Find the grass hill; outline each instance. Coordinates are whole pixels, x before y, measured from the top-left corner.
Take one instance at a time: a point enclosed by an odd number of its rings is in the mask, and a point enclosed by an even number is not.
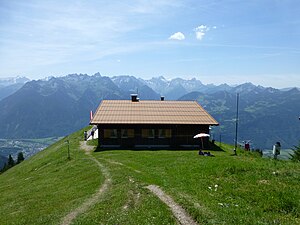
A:
[[[288,161],[276,161],[262,158],[252,153],[238,152],[238,156],[231,156],[232,146],[222,144],[221,151],[213,151],[214,157],[199,156],[197,151],[102,151],[98,152],[88,151],[95,148],[96,141],[85,143],[81,142],[83,129],[59,141],[51,146],[0,175],[0,224],[117,224],[176,224],[176,219],[169,207],[150,191],[146,188],[149,184],[158,186],[178,204],[199,224],[300,224],[300,194],[299,190],[300,170],[300,164],[293,163]],[[65,140],[69,140],[69,145],[71,160],[67,159],[68,155],[68,144]]]

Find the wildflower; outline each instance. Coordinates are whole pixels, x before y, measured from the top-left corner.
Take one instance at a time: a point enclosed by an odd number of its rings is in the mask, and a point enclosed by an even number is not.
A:
[[[217,191],[218,185],[216,183],[215,187],[215,191]]]

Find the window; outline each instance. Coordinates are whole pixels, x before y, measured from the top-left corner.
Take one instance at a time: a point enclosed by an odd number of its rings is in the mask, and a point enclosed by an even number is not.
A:
[[[104,129],[104,138],[117,138],[117,129]]]
[[[155,130],[153,129],[142,129],[142,138],[154,138],[155,136]]]
[[[171,138],[171,129],[159,129],[159,138]]]
[[[133,138],[134,136],[134,129],[122,129],[121,132],[121,137],[124,138]]]

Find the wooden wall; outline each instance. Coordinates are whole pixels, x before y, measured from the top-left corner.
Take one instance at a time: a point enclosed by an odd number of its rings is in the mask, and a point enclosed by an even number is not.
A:
[[[169,149],[167,148],[181,149],[186,148],[199,149],[200,143],[200,139],[195,139],[193,138],[196,134],[201,133],[209,133],[209,125],[168,125],[162,124],[158,125],[152,124],[147,125],[143,124],[138,124],[134,125],[130,124],[114,125],[106,124],[104,125],[98,125],[99,137],[99,147],[108,148],[132,149],[137,148],[146,148],[144,149],[152,148]],[[117,137],[111,138],[104,138],[104,129],[117,129]],[[134,138],[122,138],[121,131],[123,129],[134,129]],[[155,133],[154,138],[144,138],[142,135],[142,129],[154,129]],[[163,138],[159,136],[159,129],[171,129],[171,138]],[[208,138],[205,138],[204,140],[205,148],[208,143]]]

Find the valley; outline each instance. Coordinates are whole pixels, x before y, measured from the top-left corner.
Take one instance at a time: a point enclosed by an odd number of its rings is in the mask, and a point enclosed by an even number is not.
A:
[[[19,152],[23,152],[24,157],[27,158],[34,155],[35,154],[52,144],[59,140],[61,138],[46,138],[42,139],[0,139],[0,155],[5,156],[3,157],[7,157],[10,153],[14,159],[16,159]]]

